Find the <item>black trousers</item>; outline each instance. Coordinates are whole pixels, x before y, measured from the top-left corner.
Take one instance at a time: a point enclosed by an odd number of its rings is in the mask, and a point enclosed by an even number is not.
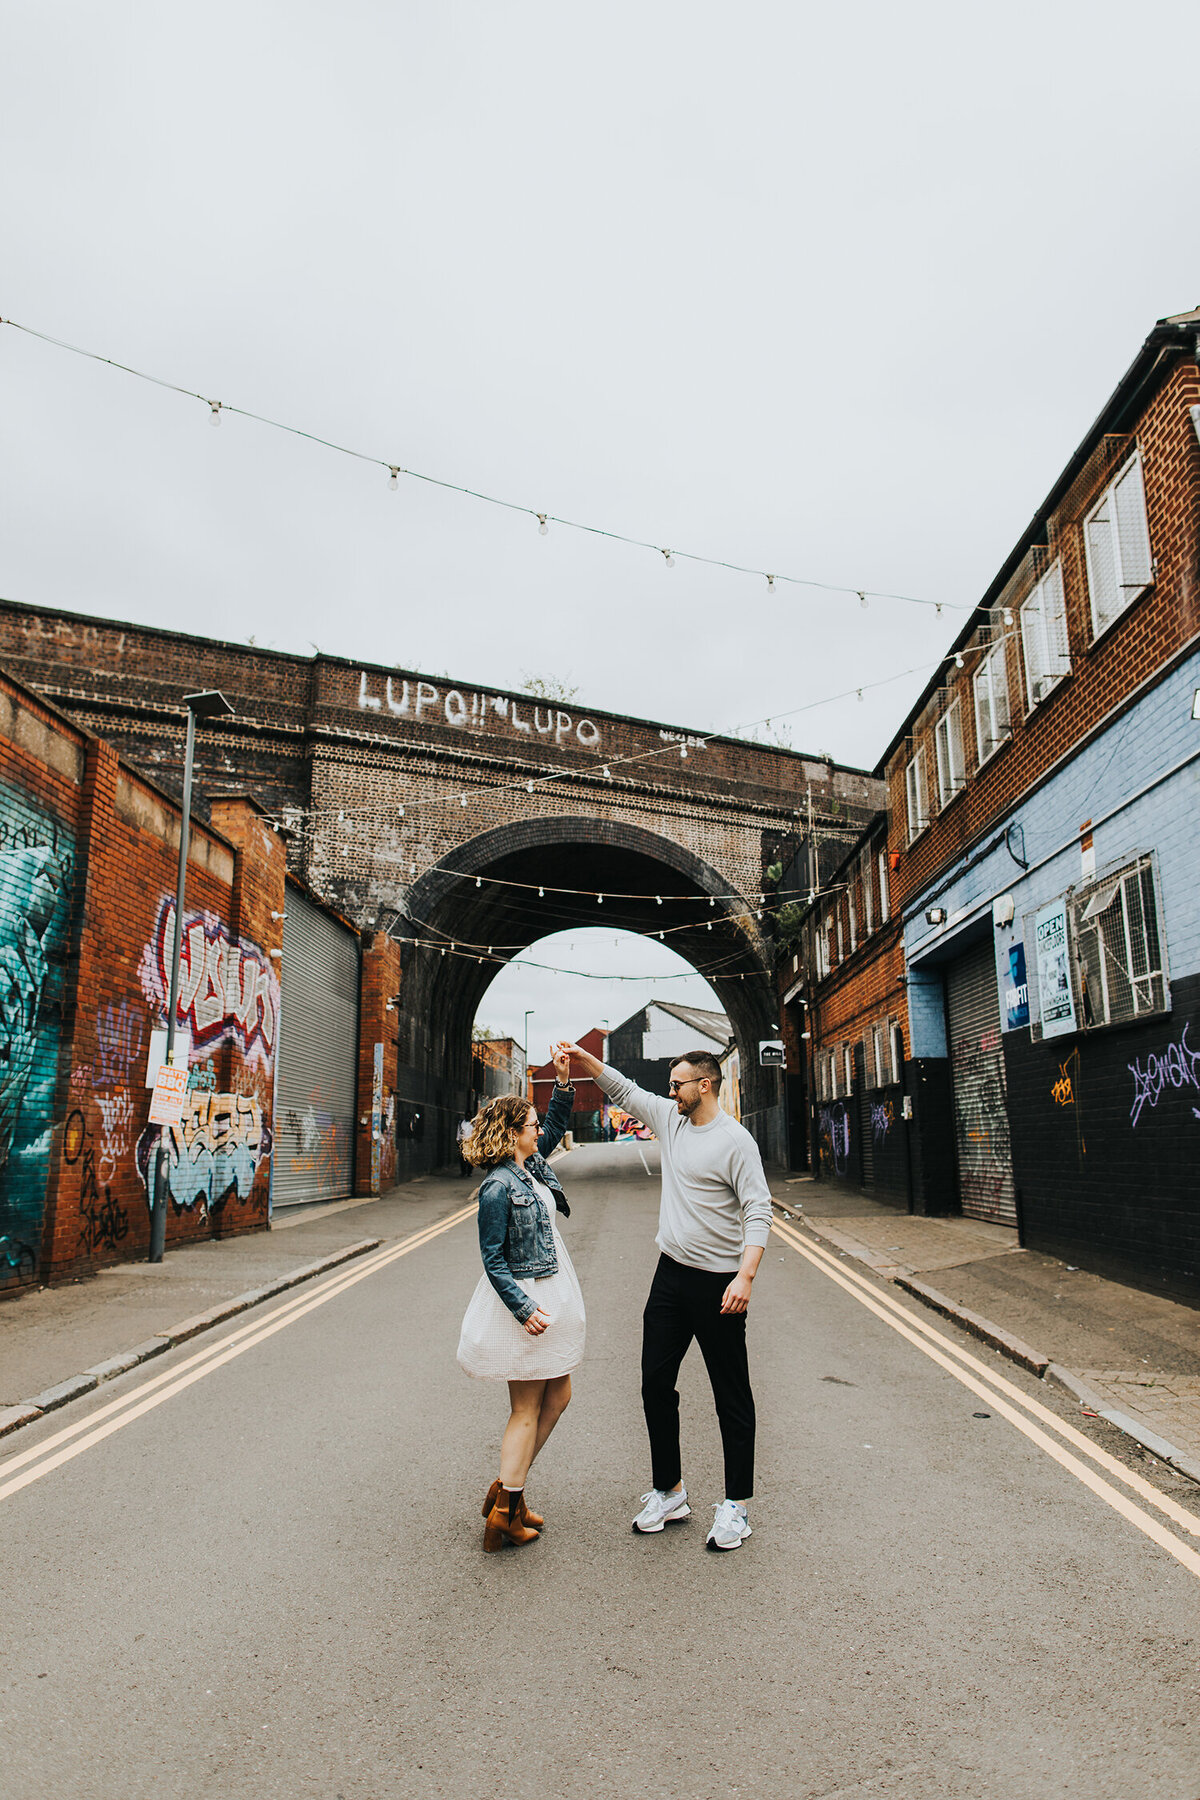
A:
[[[681,1480],[678,1370],[694,1338],[699,1343],[712,1389],[723,1443],[726,1499],[746,1500],[752,1496],[756,1415],[749,1377],[746,1341],[746,1314],[720,1314],[721,1297],[736,1271],[714,1272],[684,1266],[661,1254],[643,1315],[642,1398],[651,1447],[653,1487],[665,1492]]]

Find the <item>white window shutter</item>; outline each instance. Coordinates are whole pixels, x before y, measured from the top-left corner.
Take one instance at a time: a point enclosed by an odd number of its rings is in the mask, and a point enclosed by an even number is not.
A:
[[[1151,551],[1148,533],[1141,461],[1136,456],[1114,486],[1114,502],[1123,599],[1127,603],[1151,581],[1153,572]]]

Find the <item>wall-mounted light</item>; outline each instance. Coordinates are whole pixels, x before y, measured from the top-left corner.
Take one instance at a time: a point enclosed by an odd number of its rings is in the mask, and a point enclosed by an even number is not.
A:
[[[1010,894],[1003,894],[994,899],[992,909],[993,926],[997,929],[1001,929],[1012,925],[1015,913],[1014,897]]]
[[[926,910],[925,916],[928,924],[935,926],[941,926],[946,922],[947,914],[946,909],[942,907],[933,907]]]

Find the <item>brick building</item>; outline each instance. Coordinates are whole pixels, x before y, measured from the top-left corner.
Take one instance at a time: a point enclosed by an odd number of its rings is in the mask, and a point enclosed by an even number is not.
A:
[[[1163,1286],[1200,1293],[1200,1206],[1194,1168],[1200,1120],[1200,870],[1195,825],[1200,747],[1200,311],[1159,322],[1017,544],[883,757],[890,898],[902,928],[906,1048],[913,1205],[931,1211],[951,1206],[1018,1229],[1024,1243]],[[841,1071],[851,1123],[861,1099],[844,1051],[887,980],[869,941],[848,949],[847,891],[810,916],[814,1056],[824,1108]],[[849,1152],[833,1173],[852,1181],[864,1178]]]
[[[601,1142],[606,1135],[608,1100],[592,1079],[575,1074],[573,1080],[575,1095],[570,1129],[578,1142]],[[529,1069],[529,1098],[544,1119],[557,1079],[553,1061]],[[590,1030],[577,1040],[580,1047],[601,1060],[605,1057],[606,1033],[598,1027]]]

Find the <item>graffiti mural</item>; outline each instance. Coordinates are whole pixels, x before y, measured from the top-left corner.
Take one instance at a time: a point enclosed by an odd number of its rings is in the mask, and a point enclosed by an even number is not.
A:
[[[106,1183],[102,1196],[97,1174],[95,1147],[82,1110],[75,1108],[68,1117],[63,1135],[63,1159],[67,1167],[77,1171],[79,1179],[78,1201],[81,1224],[76,1254],[89,1257],[100,1251],[113,1251],[129,1231],[128,1211],[113,1201],[110,1188]]]
[[[123,999],[118,1005],[110,1002],[96,1011],[96,1038],[97,1048],[92,1071],[92,1085],[98,1089],[128,1087],[135,1081],[134,1070],[141,1062],[145,1045],[145,1009],[141,1006]]]
[[[274,1051],[280,1002],[279,982],[261,948],[246,940],[233,941],[219,917],[205,911],[187,916],[181,947],[177,1023],[190,1029],[193,1051],[206,1051],[227,1040],[235,1043],[248,1063],[260,1062],[269,1073]],[[169,898],[162,902],[153,938],[144,950],[138,972],[146,1000],[160,1017],[165,1015],[170,989],[170,972],[175,930],[175,903]]]
[[[30,1278],[39,1258],[57,1072],[64,976],[74,872],[74,838],[59,821],[12,783],[0,783],[0,1245],[0,1282]]]
[[[874,1145],[879,1146],[884,1144],[894,1124],[895,1114],[893,1101],[889,1098],[879,1102],[872,1102],[871,1107],[871,1122]]]
[[[196,1217],[204,1219],[232,1195],[242,1202],[250,1196],[258,1169],[271,1152],[271,1132],[257,1097],[240,1093],[221,1093],[199,1088],[190,1091],[187,1109],[178,1125],[146,1127],[136,1147],[136,1165],[150,1207],[160,1142],[167,1149],[167,1191],[172,1204],[180,1211],[197,1209]]]
[[[846,1105],[840,1101],[820,1108],[818,1125],[819,1137],[822,1150],[831,1161],[836,1175],[845,1175],[848,1166],[850,1145],[850,1123]]]

